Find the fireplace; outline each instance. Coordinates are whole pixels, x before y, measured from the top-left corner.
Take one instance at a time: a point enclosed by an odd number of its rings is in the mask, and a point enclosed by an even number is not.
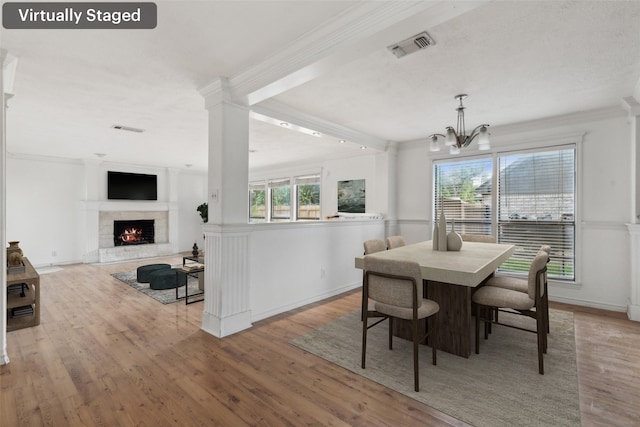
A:
[[[150,244],[155,243],[155,220],[151,219],[152,220],[114,220],[114,233],[113,237],[114,241],[114,246],[137,245],[142,244]]]

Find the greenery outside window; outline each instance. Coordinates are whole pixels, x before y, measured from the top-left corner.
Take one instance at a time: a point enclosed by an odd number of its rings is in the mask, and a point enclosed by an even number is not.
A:
[[[269,182],[270,212],[270,219],[273,221],[291,220],[291,187],[289,179],[280,179],[278,180],[273,180]]]
[[[320,220],[320,175],[313,175],[313,176],[297,177],[295,179],[296,203],[297,208],[296,213],[296,220]]]
[[[260,183],[250,183],[249,189],[250,222],[264,222],[266,219],[266,186],[264,182]]]
[[[455,222],[455,230],[459,233],[493,235],[492,216],[492,171],[493,159],[481,158],[439,162],[434,165],[434,210],[432,218],[437,221],[443,210],[451,231],[452,222]]]
[[[437,221],[443,210],[450,229],[453,220],[457,233],[494,235],[499,243],[516,244],[516,250],[513,256],[499,267],[499,271],[526,275],[531,261],[542,244],[551,245],[548,275],[552,279],[575,281],[576,153],[575,145],[546,148],[541,150],[498,153],[495,157],[473,158],[439,161],[434,163],[433,187],[433,220]]]

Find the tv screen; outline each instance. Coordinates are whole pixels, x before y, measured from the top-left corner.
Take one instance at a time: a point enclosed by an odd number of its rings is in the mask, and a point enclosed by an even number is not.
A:
[[[108,171],[108,199],[113,200],[121,199],[132,200],[157,200],[157,175],[142,174]]]

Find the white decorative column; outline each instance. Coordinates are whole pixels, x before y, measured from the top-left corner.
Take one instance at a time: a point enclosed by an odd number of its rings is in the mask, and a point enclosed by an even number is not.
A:
[[[4,70],[7,57],[7,51],[0,48],[0,95],[2,95],[2,99],[0,103],[0,211],[1,215],[0,224],[0,241],[2,244],[2,248],[0,252],[0,280],[3,289],[0,298],[0,366],[9,363],[9,358],[7,349],[6,332],[7,321],[6,316],[7,302],[7,298],[5,290],[6,276],[6,189],[6,102],[8,98],[5,93],[4,83],[5,75]]]
[[[630,292],[627,312],[629,320],[640,321],[640,240],[640,224],[628,224],[628,227],[630,235],[630,263],[631,267],[630,284]]]
[[[202,227],[205,235],[205,293],[202,329],[217,337],[223,337],[251,327],[249,268],[248,185],[249,108],[232,103],[226,79],[219,79],[201,90],[209,116],[208,211],[208,222]]]
[[[632,223],[627,225],[630,236],[630,267],[631,267],[629,300],[627,312],[629,319],[636,321],[640,321],[640,117],[640,104],[634,97],[628,97],[623,99],[622,104],[629,114],[631,154],[631,195]]]

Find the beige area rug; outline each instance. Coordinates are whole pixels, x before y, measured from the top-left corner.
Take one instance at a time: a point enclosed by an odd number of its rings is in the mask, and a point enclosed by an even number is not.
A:
[[[360,368],[362,327],[359,309],[292,341],[294,345],[456,418],[478,427],[519,426],[580,426],[580,418],[573,313],[551,310],[551,333],[548,337],[548,351],[545,357],[545,375],[538,375],[536,334],[496,325],[488,340],[481,339],[479,356],[474,353],[467,359],[438,351],[437,367],[431,364],[431,348],[426,346],[420,347],[420,392],[413,391],[413,368],[411,342],[395,337],[393,350],[387,350],[387,321],[370,329],[368,336],[366,369]],[[501,321],[528,325],[535,320],[514,315],[501,314]]]

